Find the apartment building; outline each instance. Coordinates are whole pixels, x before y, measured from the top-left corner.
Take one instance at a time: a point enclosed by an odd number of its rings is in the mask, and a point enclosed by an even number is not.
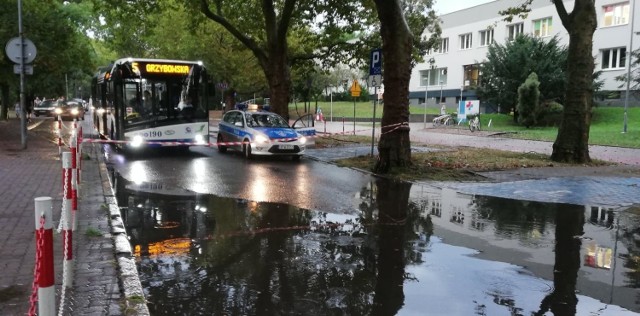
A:
[[[442,29],[441,45],[425,57],[425,62],[416,65],[412,71],[410,86],[410,105],[424,104],[426,94],[428,106],[439,107],[438,103],[444,103],[454,108],[460,100],[478,100],[474,87],[483,79],[478,66],[486,60],[489,45],[494,42],[502,44],[514,39],[518,34],[528,34],[545,38],[551,38],[557,35],[561,45],[568,45],[569,37],[558,15],[555,7],[550,0],[533,0],[531,10],[526,19],[516,17],[510,22],[505,22],[498,12],[521,4],[522,0],[498,0],[440,16]],[[602,70],[601,78],[604,82],[603,91],[610,91],[608,103],[620,105],[625,95],[626,86],[620,87],[622,83],[613,79],[617,76],[627,74],[627,52],[640,48],[640,19],[640,5],[633,6],[632,0],[596,0],[598,26],[593,37],[593,53],[596,63],[596,70]],[[633,47],[629,49],[631,32],[632,16],[636,18]],[[568,13],[573,9],[574,1],[564,1]],[[635,14],[630,14],[633,9]]]

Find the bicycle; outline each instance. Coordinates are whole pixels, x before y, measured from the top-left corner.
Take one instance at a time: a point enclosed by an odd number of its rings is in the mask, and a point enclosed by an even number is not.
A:
[[[448,126],[455,125],[456,123],[455,119],[452,115],[446,114],[437,117],[433,119],[433,123],[434,127],[440,126],[441,125]]]
[[[478,131],[480,131],[481,130],[479,116],[475,116],[474,118],[469,121],[469,128],[471,132]]]

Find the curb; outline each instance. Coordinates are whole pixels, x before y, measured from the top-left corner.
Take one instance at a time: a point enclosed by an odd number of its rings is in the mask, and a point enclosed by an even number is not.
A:
[[[118,277],[124,296],[124,315],[132,314],[146,316],[150,314],[139,277],[132,251],[124,225],[115,194],[111,185],[111,179],[104,160],[104,156],[100,155],[99,162],[99,170],[102,181],[102,186],[103,192],[108,209],[109,223],[111,227],[111,233],[115,250],[115,255],[117,262],[117,268]],[[102,151],[101,147],[98,151]]]

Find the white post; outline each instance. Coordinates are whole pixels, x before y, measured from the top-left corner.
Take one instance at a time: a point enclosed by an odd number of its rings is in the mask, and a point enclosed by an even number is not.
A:
[[[61,219],[63,246],[63,254],[64,258],[63,265],[63,285],[69,288],[73,286],[73,219],[72,215],[73,195],[72,189],[73,185],[72,162],[72,152],[63,152],[62,155],[63,179],[64,187],[63,191],[64,195]]]

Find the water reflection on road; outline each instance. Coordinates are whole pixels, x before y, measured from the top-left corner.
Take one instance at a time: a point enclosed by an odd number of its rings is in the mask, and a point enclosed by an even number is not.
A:
[[[152,315],[282,315],[590,315],[636,315],[640,308],[637,236],[640,232],[637,211],[608,210],[594,207],[530,202],[460,194],[453,191],[382,180],[378,180],[361,189],[358,214],[327,213],[320,210],[299,209],[285,204],[265,203],[206,195],[153,183],[130,183],[116,176],[116,193],[138,262],[141,279]]]

